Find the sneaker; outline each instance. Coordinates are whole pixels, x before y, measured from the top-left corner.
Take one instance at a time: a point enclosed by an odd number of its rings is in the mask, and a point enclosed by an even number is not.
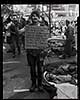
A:
[[[34,84],[32,87],[31,85],[30,92],[34,92],[36,87]]]

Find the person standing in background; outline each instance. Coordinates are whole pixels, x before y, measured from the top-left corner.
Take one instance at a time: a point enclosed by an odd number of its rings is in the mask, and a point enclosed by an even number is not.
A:
[[[19,36],[21,44],[22,44],[24,50],[25,48],[25,31],[24,34],[22,34]],[[19,25],[19,29],[22,29],[26,24],[26,20],[22,17],[21,17]]]
[[[67,19],[66,21],[66,27],[67,25],[64,35],[65,33],[66,38],[65,42],[63,55],[59,56],[59,58],[61,58],[65,59],[67,57],[71,57],[72,49],[72,43],[74,38],[73,34],[74,36],[74,30],[72,26],[71,26],[69,21]]]
[[[16,46],[17,48],[18,54],[19,56],[21,52],[20,47],[19,39],[18,28],[18,24],[17,20],[13,19],[10,23],[11,23],[9,27],[9,31],[11,35],[11,40],[10,45],[12,49],[13,57],[14,59],[16,55]]]

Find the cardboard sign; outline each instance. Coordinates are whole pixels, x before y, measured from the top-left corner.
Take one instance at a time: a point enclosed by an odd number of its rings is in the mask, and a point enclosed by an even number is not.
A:
[[[49,34],[48,28],[45,26],[26,26],[25,37],[25,48],[28,49],[42,49],[46,47],[47,45],[47,41]]]

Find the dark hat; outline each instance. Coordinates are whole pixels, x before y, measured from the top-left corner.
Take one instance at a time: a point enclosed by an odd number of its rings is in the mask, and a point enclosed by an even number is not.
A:
[[[37,18],[40,18],[40,14],[38,10],[34,10],[31,14],[31,18],[32,17],[34,13],[35,14],[39,17]]]

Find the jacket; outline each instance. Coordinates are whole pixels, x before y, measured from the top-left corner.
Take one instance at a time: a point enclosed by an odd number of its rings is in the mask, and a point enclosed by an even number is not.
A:
[[[66,37],[66,40],[68,40],[72,41],[74,37],[73,34],[74,36],[74,28],[73,27],[69,25],[66,29],[65,33]]]

